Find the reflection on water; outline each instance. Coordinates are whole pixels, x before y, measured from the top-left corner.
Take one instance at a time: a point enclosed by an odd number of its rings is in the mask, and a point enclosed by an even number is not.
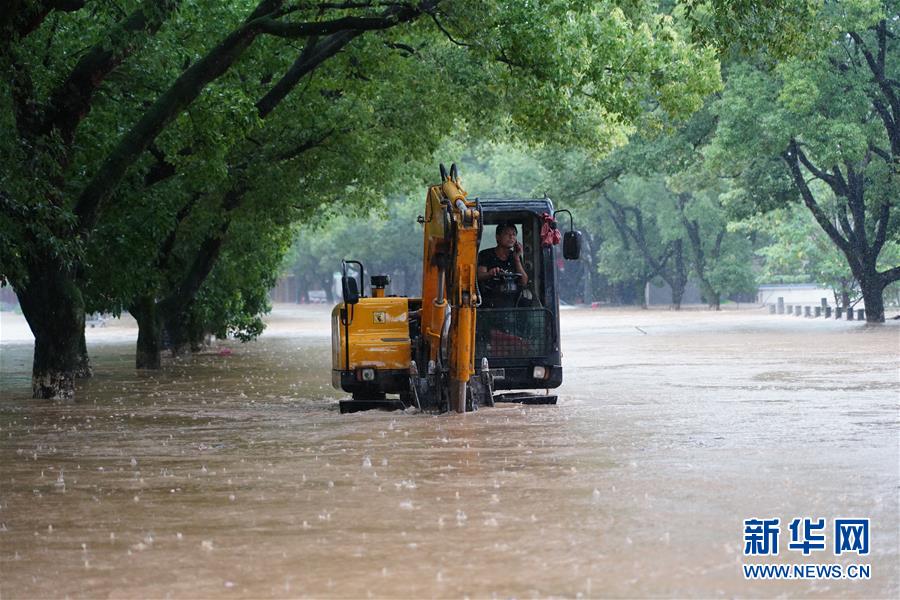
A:
[[[82,384],[77,405],[58,405],[27,399],[30,345],[2,345],[2,402],[0,406],[0,597],[207,597],[224,594],[242,597],[611,596],[898,596],[898,519],[897,326],[870,328],[780,321],[757,315],[683,315],[572,311],[563,315],[566,381],[557,407],[502,406],[462,417],[372,412],[340,416],[330,382],[327,328],[293,332],[283,328],[251,345],[225,344],[233,353],[211,352],[170,364],[161,373],[135,373],[131,342],[98,340],[91,348],[98,376]],[[740,569],[744,517],[872,517],[872,581],[744,582]],[[805,558],[782,552],[780,562],[854,562],[831,556]]]

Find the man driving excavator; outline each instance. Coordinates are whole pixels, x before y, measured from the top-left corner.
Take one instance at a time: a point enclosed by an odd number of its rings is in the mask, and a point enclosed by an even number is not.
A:
[[[483,302],[486,308],[502,308],[515,306],[518,290],[524,289],[528,282],[528,276],[523,266],[523,247],[517,240],[518,231],[514,223],[505,222],[497,225],[495,235],[498,246],[484,250],[478,253],[477,279],[482,291]]]

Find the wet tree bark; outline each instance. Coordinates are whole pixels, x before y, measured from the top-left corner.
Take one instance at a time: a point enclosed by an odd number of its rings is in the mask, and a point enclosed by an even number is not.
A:
[[[708,266],[707,258],[714,261],[718,259],[725,233],[724,228],[718,233],[714,243],[707,256],[700,233],[700,225],[696,220],[692,220],[687,217],[685,210],[688,201],[691,197],[690,193],[680,193],[677,197],[677,207],[690,244],[695,270],[704,296],[710,309],[719,311],[721,307],[721,292],[715,289],[710,280],[707,272]]]
[[[155,299],[149,295],[139,299],[130,307],[129,311],[135,318],[138,324],[138,334],[135,365],[137,369],[161,369],[162,335],[162,326]]]
[[[850,296],[849,292],[846,288],[841,290],[840,297],[841,302],[840,306],[845,308],[850,306]]]
[[[161,301],[157,307],[160,314],[160,320],[168,343],[168,347],[173,357],[181,356],[190,353],[190,347],[188,313],[189,307],[177,304],[171,301]]]
[[[333,281],[331,277],[326,277],[322,279],[322,285],[326,295],[326,299],[329,304],[333,304],[334,302],[333,293],[332,289]]]
[[[687,273],[684,262],[683,241],[679,239],[673,242],[672,247],[673,251],[674,267],[669,281],[672,291],[672,306],[673,310],[680,310],[687,282]]]
[[[656,256],[650,247],[650,243],[644,226],[643,215],[641,211],[635,207],[623,205],[611,198],[607,193],[603,191],[602,195],[610,207],[609,214],[618,231],[623,244],[627,250],[633,242],[643,256],[648,268],[644,269],[636,283],[639,287],[637,293],[642,308],[647,308],[646,286],[654,277],[659,276],[671,287],[673,295],[673,305],[675,301],[676,288],[679,288],[676,310],[680,309],[680,305],[686,283],[686,277],[683,260],[677,266],[673,273],[668,267],[669,261],[675,251],[679,251],[679,258],[683,259],[681,239],[676,243],[669,243],[662,250],[660,256]]]
[[[74,382],[76,378],[89,377],[91,373],[84,332],[85,318],[83,297],[71,274],[58,265],[45,263],[42,267],[35,265],[28,284],[15,290],[25,317],[35,337],[32,377],[33,398],[67,400],[74,399]]]
[[[828,168],[816,163],[816,157],[807,154],[801,140],[792,139],[782,157],[804,203],[823,230],[844,255],[860,287],[866,306],[866,321],[872,323],[884,322],[883,290],[889,284],[900,279],[900,265],[878,272],[877,260],[888,238],[888,227],[896,200],[884,199],[878,204],[866,201],[866,187],[872,182],[865,171],[873,161],[883,161],[894,177],[900,162],[900,97],[897,93],[897,83],[890,77],[888,44],[893,38],[888,30],[888,21],[884,19],[870,29],[876,36],[867,40],[857,31],[848,31],[857,52],[863,55],[871,87],[867,95],[874,118],[873,125],[881,122],[890,147],[880,147],[871,141],[865,154],[860,160],[837,163]],[[835,214],[824,210],[809,187],[804,170],[830,187],[837,201]],[[856,65],[836,65],[842,72],[852,72]]]
[[[879,272],[877,268],[878,257],[886,242],[891,206],[891,202],[885,201],[875,210],[874,237],[866,228],[865,181],[860,165],[845,164],[843,169],[836,166],[829,171],[818,168],[806,154],[796,141],[792,141],[788,149],[782,156],[805,204],[825,232],[844,255],[859,286],[866,306],[866,321],[870,323],[884,323],[883,291],[887,285],[900,279],[900,266]],[[838,200],[837,225],[818,203],[807,183],[800,165],[831,187]]]
[[[883,291],[886,286],[878,277],[878,280],[865,283],[860,282],[865,307],[866,321],[874,323],[882,323],[885,321],[883,297]]]

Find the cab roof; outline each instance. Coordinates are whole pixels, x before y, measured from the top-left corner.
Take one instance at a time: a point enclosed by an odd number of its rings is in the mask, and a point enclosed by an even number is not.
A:
[[[486,215],[492,215],[498,213],[532,212],[538,215],[546,212],[552,214],[553,210],[553,204],[550,198],[533,199],[511,198],[478,198]]]

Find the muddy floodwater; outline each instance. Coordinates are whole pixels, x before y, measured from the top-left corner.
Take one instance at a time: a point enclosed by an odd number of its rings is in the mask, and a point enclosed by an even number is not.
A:
[[[20,318],[3,312],[0,355],[0,597],[235,598],[286,597],[826,597],[897,598],[900,593],[900,439],[898,379],[900,320],[882,326],[777,316],[755,311],[695,312],[571,310],[562,313],[565,379],[558,406],[502,406],[459,417],[377,412],[340,415],[336,403],[343,395],[330,387],[330,343],[327,309],[279,307],[266,334],[254,344],[219,341],[211,351],[166,364],[160,373],[134,371],[134,330],[126,321],[87,331],[96,376],[78,385],[78,404],[57,404],[29,399],[31,347]],[[741,564],[870,564],[871,579],[746,581]],[[744,519],[780,518],[779,556],[745,557]],[[870,518],[869,555],[833,554],[836,518]],[[792,518],[826,518],[826,549],[809,554],[788,548]]]

